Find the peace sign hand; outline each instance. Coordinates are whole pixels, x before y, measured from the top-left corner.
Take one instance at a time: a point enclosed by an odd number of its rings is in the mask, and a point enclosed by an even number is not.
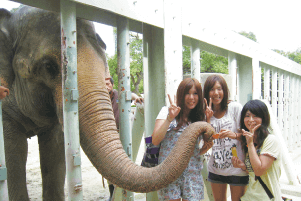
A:
[[[212,99],[210,98],[209,106],[208,106],[206,98],[204,98],[204,100],[206,108],[205,113],[207,121],[208,122],[210,122],[211,117],[213,116],[212,103]]]
[[[174,103],[172,100],[169,94],[168,93],[169,102],[170,102],[168,118],[172,120],[178,115],[181,109],[181,108],[176,105],[176,99],[174,96]]]
[[[253,141],[254,135],[254,134],[261,125],[261,124],[256,125],[255,127],[254,123],[252,126],[251,124],[251,128],[249,132],[244,130],[243,128],[242,130],[243,134],[242,135],[246,137],[247,145],[254,143]]]

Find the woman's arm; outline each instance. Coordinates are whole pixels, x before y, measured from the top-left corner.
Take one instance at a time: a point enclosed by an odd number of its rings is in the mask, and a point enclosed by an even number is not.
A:
[[[155,125],[154,130],[152,134],[152,143],[155,145],[159,145],[162,140],[163,140],[168,129],[171,122],[168,115],[166,119],[158,119],[155,121]]]
[[[263,154],[259,156],[257,154],[256,149],[254,145],[254,143],[248,143],[248,151],[251,164],[254,172],[256,176],[260,176],[264,174],[272,165],[275,159],[275,158],[269,155],[265,155]]]

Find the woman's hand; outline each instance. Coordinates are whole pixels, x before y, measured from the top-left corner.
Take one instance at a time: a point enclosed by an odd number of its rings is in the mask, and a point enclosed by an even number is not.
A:
[[[245,162],[243,162],[237,157],[233,156],[231,160],[232,160],[233,167],[238,168],[240,168],[245,171],[246,169],[246,165],[243,163]]]
[[[213,115],[212,104],[212,100],[210,97],[209,107],[206,99],[205,97],[204,100],[206,108],[205,112],[207,123],[210,123],[210,120]]]
[[[169,94],[168,93],[168,97],[169,99],[170,105],[168,109],[169,109],[169,113],[167,117],[168,121],[170,121],[171,122],[179,113],[181,109],[181,108],[176,105],[176,99],[174,96],[174,103],[172,100]]]
[[[249,132],[244,130],[243,128],[242,131],[243,132],[242,135],[246,137],[246,141],[248,146],[254,143],[254,134],[261,125],[262,124],[258,124],[258,125],[252,127]]]
[[[227,137],[232,139],[236,139],[237,138],[237,134],[231,131],[232,130],[225,129],[221,129],[219,134],[219,138],[223,138]]]

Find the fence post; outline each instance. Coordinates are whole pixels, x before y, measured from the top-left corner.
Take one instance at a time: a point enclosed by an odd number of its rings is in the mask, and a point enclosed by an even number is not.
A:
[[[252,74],[253,79],[252,86],[253,84],[252,91],[253,89],[252,97],[253,95],[252,99],[260,99],[261,95],[261,76],[260,63],[258,59],[256,58],[252,58]]]
[[[7,171],[5,157],[4,137],[3,129],[2,112],[2,101],[0,101],[0,165],[1,163],[0,172],[0,196],[1,200],[6,201],[10,200],[9,199],[7,183]]]
[[[144,83],[144,91],[145,113],[145,136],[147,137],[151,136],[154,128],[155,120],[160,110],[165,104],[165,91],[164,68],[164,34],[163,30],[143,23],[143,61]],[[158,201],[157,191],[146,193],[146,201]]]
[[[232,83],[230,91],[230,100],[238,101],[237,92],[237,61],[236,54],[233,52],[228,51],[228,53],[229,73],[230,77],[231,75]]]
[[[118,78],[119,106],[118,104],[119,110],[119,115],[121,119],[119,129],[120,127],[120,138],[124,149],[130,159],[132,159],[132,151],[131,123],[130,117],[131,109],[131,100],[130,79],[130,50],[129,45],[130,47],[129,30],[129,19],[119,16],[117,22],[117,45],[118,67]],[[122,190],[122,200],[130,201],[134,200],[133,192]]]
[[[62,69],[63,107],[64,131],[66,171],[67,175],[68,195],[69,200],[83,200],[81,169],[80,145],[79,134],[78,100],[77,73],[77,43],[76,20],[76,3],[65,0],[60,0],[61,18],[61,39]]]

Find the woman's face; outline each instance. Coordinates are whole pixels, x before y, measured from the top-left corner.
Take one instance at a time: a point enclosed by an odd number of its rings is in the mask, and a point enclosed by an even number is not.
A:
[[[185,94],[185,105],[187,109],[191,110],[195,108],[198,103],[199,99],[197,91],[194,85],[189,91],[188,94]]]
[[[252,113],[248,110],[245,115],[244,119],[244,123],[247,129],[250,131],[257,125],[262,124],[262,118],[258,117]]]
[[[223,100],[224,94],[221,84],[217,81],[216,81],[212,89],[210,90],[209,95],[209,96],[212,100],[213,105],[217,105],[221,104],[222,100]]]

